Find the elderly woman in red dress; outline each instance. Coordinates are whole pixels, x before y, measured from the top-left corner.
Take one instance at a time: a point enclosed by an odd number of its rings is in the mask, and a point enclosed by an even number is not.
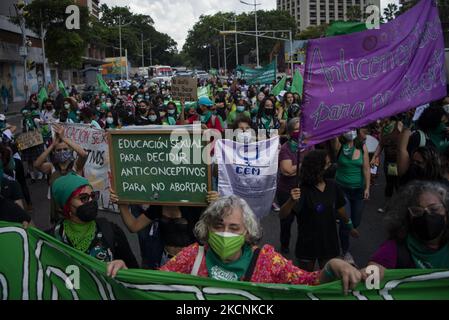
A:
[[[184,249],[164,266],[160,270],[201,276],[219,280],[246,281],[260,283],[295,284],[308,285],[316,285],[340,279],[342,279],[345,295],[361,281],[361,273],[351,265],[339,259],[331,259],[322,271],[307,272],[298,268],[280,254],[276,252],[272,246],[265,244],[261,249],[255,245],[261,238],[261,232],[258,220],[248,205],[246,201],[236,196],[228,196],[220,199],[214,203],[204,212],[195,228],[195,234],[200,243],[196,243]]]

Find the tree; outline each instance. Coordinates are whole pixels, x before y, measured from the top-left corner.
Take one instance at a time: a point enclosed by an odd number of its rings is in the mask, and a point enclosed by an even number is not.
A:
[[[385,9],[384,10],[384,14],[385,18],[388,22],[394,20],[397,15],[399,11],[399,9],[397,5],[393,3],[389,3]]]
[[[65,22],[68,16],[65,12],[67,7],[75,3],[71,0],[34,0],[23,9],[28,13],[25,16],[26,26],[41,36],[41,26],[47,31],[45,36],[46,54],[50,63],[54,63],[63,68],[79,68],[82,64],[82,57],[87,47],[87,41],[89,37],[89,14],[87,8],[80,6],[80,30],[70,30],[66,28]],[[14,23],[19,24],[17,18],[11,18]]]
[[[300,40],[315,39],[323,37],[326,35],[326,29],[327,29],[329,25],[327,24],[322,24],[318,26],[310,26],[306,29],[303,31],[299,33],[298,37]]]
[[[362,21],[363,17],[363,14],[361,10],[360,6],[353,5],[347,7],[347,11],[346,16],[348,21],[355,21],[359,22]]]
[[[154,22],[151,16],[132,13],[129,7],[115,7],[109,8],[105,3],[100,7],[101,15],[101,19],[96,25],[106,48],[108,56],[119,56],[120,52],[116,49],[120,47],[119,32],[119,21],[122,25],[122,53],[124,56],[124,50],[128,49],[128,58],[133,65],[141,65],[142,57],[142,34],[144,39],[144,47],[145,65],[149,65],[149,57],[151,49],[153,64],[170,64],[177,53],[177,43],[170,37],[167,34],[158,32],[154,27]]]
[[[223,23],[226,30],[234,30],[234,23],[227,21],[235,18],[234,14],[227,12],[220,12],[213,15],[202,15],[199,20],[188,33],[186,41],[182,51],[188,56],[188,60],[191,66],[200,66],[203,68],[209,68],[209,51],[213,57],[212,60],[212,68],[218,68],[218,55],[220,55],[220,65],[224,67],[223,48],[223,37],[218,30],[223,30]],[[289,13],[284,11],[273,10],[271,11],[258,11],[258,30],[289,30],[296,31],[296,23],[294,19]],[[252,64],[256,62],[255,51],[255,37],[242,35],[238,35],[238,41],[239,61],[240,63],[245,55],[249,55]],[[260,64],[268,64],[270,53],[278,40],[265,39],[259,36],[259,50]],[[236,16],[238,30],[255,30],[254,19],[254,13],[243,13]],[[235,67],[236,62],[235,57],[235,35],[226,35],[227,59],[228,68]],[[284,37],[288,38],[288,33],[284,33]],[[276,37],[282,36],[278,33]],[[272,34],[267,34],[267,36],[272,36]]]

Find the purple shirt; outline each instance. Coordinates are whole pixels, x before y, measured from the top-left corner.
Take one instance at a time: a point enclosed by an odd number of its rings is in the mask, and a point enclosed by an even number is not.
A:
[[[384,242],[369,260],[370,262],[374,262],[388,269],[396,269],[397,263],[397,246],[396,241],[392,240],[387,240],[389,241]]]
[[[279,169],[278,191],[285,192],[289,194],[292,189],[296,187],[297,179],[296,175],[294,176],[284,176]],[[287,160],[291,160],[293,166],[296,166],[298,162],[297,159],[297,153],[291,151],[290,146],[288,141],[283,144],[280,150],[279,157],[279,166],[282,161]],[[300,161],[302,162],[304,158],[313,148],[309,148],[300,153]]]

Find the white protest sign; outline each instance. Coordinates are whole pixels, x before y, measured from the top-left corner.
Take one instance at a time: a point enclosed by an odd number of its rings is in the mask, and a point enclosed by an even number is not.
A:
[[[279,136],[271,139],[249,144],[243,144],[228,140],[218,140],[215,146],[215,154],[217,161],[219,173],[218,184],[218,191],[221,196],[236,195],[246,200],[258,218],[261,219],[270,213],[273,200],[275,196],[277,185],[278,159]]]

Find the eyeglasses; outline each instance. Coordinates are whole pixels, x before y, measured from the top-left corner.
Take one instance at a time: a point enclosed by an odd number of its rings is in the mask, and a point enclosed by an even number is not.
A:
[[[89,194],[90,193],[83,193],[78,196],[78,197],[83,204],[87,203],[91,200],[94,201],[98,201],[99,197],[99,193],[100,192],[96,191]]]
[[[415,218],[422,217],[426,212],[430,215],[445,215],[446,213],[446,209],[443,204],[434,204],[424,208],[422,207],[409,207],[408,210],[411,216]]]

